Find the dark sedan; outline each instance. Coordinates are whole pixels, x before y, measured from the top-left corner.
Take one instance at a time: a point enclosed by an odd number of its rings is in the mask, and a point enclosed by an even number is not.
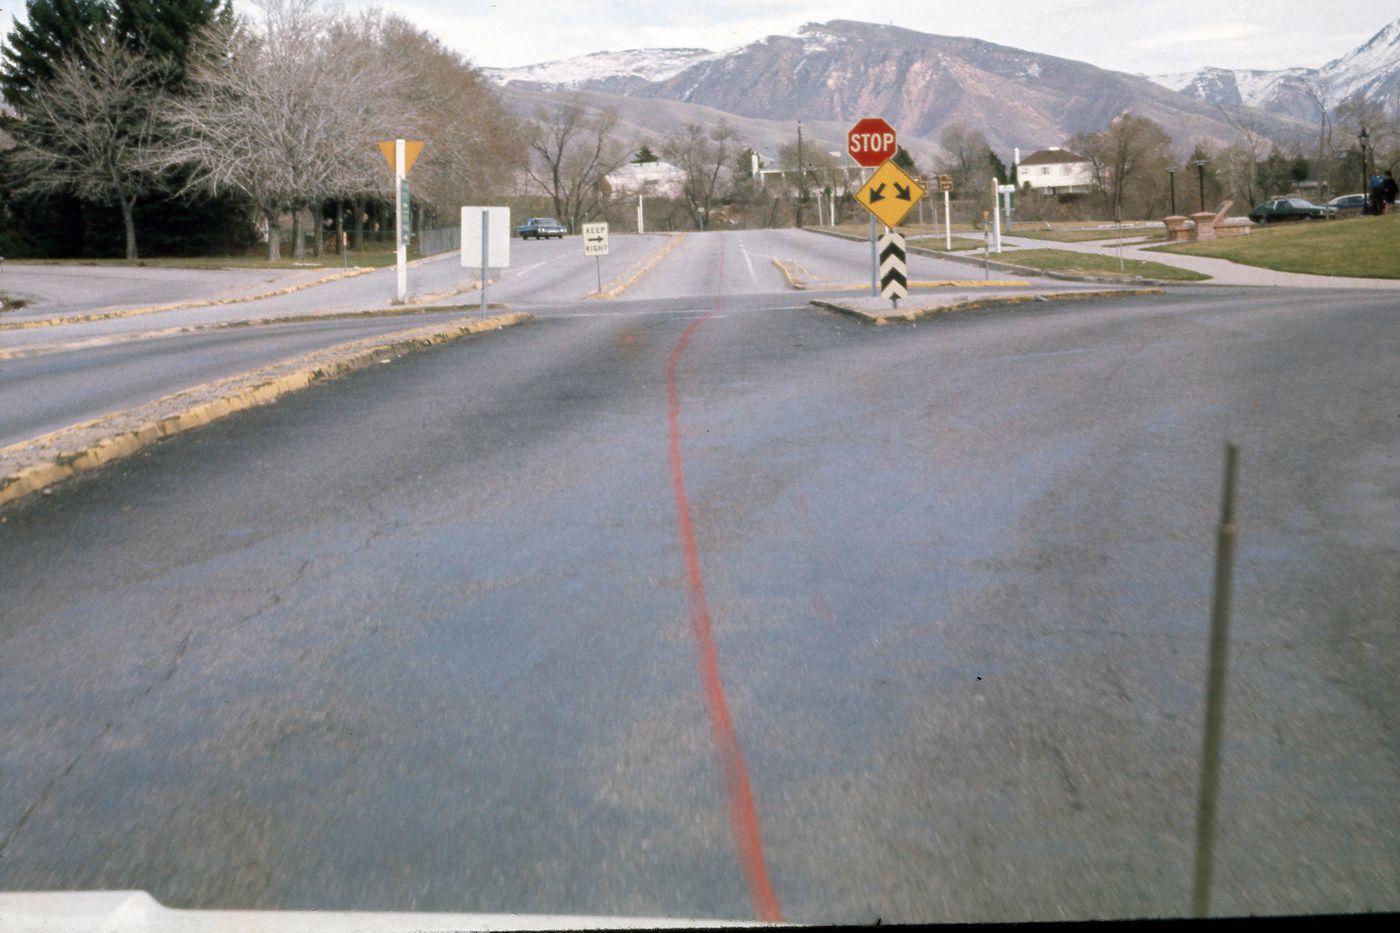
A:
[[[1297,198],[1282,198],[1268,201],[1254,208],[1249,214],[1249,219],[1258,223],[1265,223],[1288,220],[1299,220],[1325,218],[1335,213],[1333,208],[1315,205],[1305,199]]]
[[[562,238],[567,232],[566,228],[554,218],[542,218],[537,217],[529,219],[523,224],[517,228],[517,234],[523,239],[528,238],[555,237]]]

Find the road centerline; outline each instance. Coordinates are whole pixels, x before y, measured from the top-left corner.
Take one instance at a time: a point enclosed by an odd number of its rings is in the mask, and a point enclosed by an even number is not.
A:
[[[734,843],[755,912],[765,922],[781,922],[781,911],[765,866],[755,803],[741,748],[729,711],[719,674],[717,654],[694,534],[692,515],[684,480],[680,433],[680,406],[677,369],[695,331],[710,318],[708,314],[689,324],[670,353],[666,368],[670,462],[680,544],[686,568],[691,628],[695,643],[701,683],[716,754],[724,782]],[[713,314],[722,308],[724,251],[721,247]]]

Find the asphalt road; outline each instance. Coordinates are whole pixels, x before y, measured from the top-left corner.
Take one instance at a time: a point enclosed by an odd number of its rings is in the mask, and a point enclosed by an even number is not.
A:
[[[1214,290],[965,314],[886,329],[714,289],[687,300],[590,308],[403,358],[181,437],[0,514],[0,888],[143,888],[171,906],[497,911],[753,918],[770,898],[787,920],[975,921],[1184,915],[1189,899],[1209,591],[1223,442],[1242,445],[1240,528],[1214,910],[1231,915],[1400,909],[1400,753],[1394,733],[1400,605],[1400,332],[1386,295]],[[748,269],[729,245],[722,262],[676,274],[727,285]]]
[[[334,319],[316,323],[312,317],[388,309],[394,293],[392,268],[257,300],[0,332],[0,446],[144,402],[285,356],[331,345],[369,333],[386,333],[423,323],[416,316],[357,325]],[[766,305],[791,304],[793,294],[772,260],[776,257],[801,266],[817,284],[856,285],[869,277],[865,245],[802,231],[774,230],[688,236],[634,284],[621,300],[588,300],[601,278],[605,289],[629,279],[672,240],[660,235],[614,237],[611,255],[598,262],[582,255],[581,238],[512,242],[512,264],[487,287],[489,303],[544,315],[615,315],[704,305],[719,287],[731,295],[762,295]],[[142,295],[169,302],[224,297],[290,281],[303,274],[163,270],[75,266],[21,266],[18,272],[36,292],[51,292],[51,300],[4,316],[6,321],[107,312]],[[460,290],[477,285],[478,270],[464,269],[455,253],[415,264],[409,275],[410,293],[475,310],[480,292]],[[915,256],[916,277],[967,277],[967,267]],[[269,325],[265,333],[210,331],[213,327],[290,319],[302,323]],[[729,262],[719,261],[727,247]]]

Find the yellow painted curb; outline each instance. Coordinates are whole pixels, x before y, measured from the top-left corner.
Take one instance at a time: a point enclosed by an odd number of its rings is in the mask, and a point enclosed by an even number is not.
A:
[[[671,234],[670,241],[657,252],[644,261],[643,265],[633,273],[624,273],[625,278],[620,283],[616,280],[611,281],[604,290],[587,295],[587,299],[611,299],[617,297],[635,285],[685,239],[687,233]]]
[[[468,335],[530,322],[531,315],[517,312],[490,318],[465,318],[354,341],[296,357],[252,371],[174,393],[130,410],[109,415],[0,449],[0,504],[14,501],[63,480],[134,453],[164,438],[210,423],[236,412],[271,403],[290,393],[378,363],[388,354],[397,354],[440,344]]]
[[[1163,288],[1128,289],[1058,292],[1016,295],[995,296],[911,309],[904,312],[884,313],[867,311],[833,302],[814,299],[809,303],[813,306],[845,315],[878,326],[912,322],[938,314],[1039,301],[1068,301],[1101,298],[1134,297],[1166,294]]]
[[[345,271],[341,271],[306,282],[267,292],[224,299],[201,300],[66,317],[7,322],[0,322],[0,330],[15,330],[57,326],[79,323],[86,323],[139,316],[163,312],[238,304],[291,294],[310,288],[371,273],[380,270],[368,267],[358,267]]]
[[[797,263],[788,264],[792,261],[785,261],[773,256],[772,261],[773,265],[781,272],[789,288],[796,290],[805,290],[806,286],[797,275],[797,271],[793,268]]]

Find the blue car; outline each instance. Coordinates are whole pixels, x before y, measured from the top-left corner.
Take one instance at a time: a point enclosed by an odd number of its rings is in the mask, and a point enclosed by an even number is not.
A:
[[[523,224],[517,228],[517,234],[523,239],[528,238],[555,237],[562,238],[567,232],[566,228],[554,218],[542,218],[537,217],[529,219]]]

